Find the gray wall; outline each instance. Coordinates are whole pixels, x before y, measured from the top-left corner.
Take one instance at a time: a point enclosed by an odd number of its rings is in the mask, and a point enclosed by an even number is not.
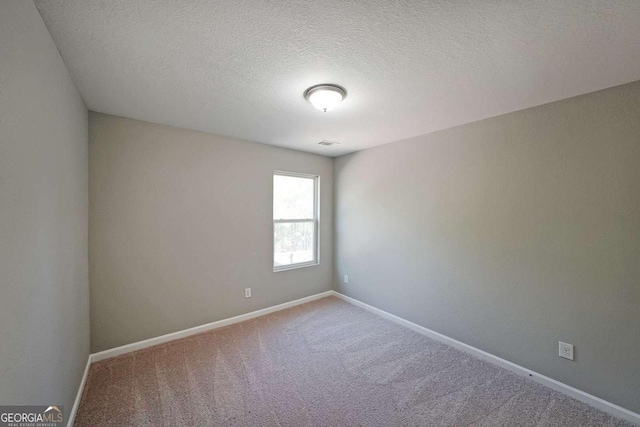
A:
[[[335,289],[352,297],[640,413],[640,86],[638,82],[474,123],[337,158],[335,165]],[[576,345],[574,363],[557,357],[559,339]],[[349,274],[350,284],[341,283],[344,274]]]
[[[90,242],[91,326],[92,351],[98,351],[226,318],[329,290],[332,282],[332,186],[333,162],[331,158],[187,130],[90,112]],[[272,174],[275,169],[318,174],[321,178],[321,242],[320,265],[275,273],[272,269]],[[244,298],[244,287],[251,287],[253,294],[248,300]]]
[[[0,1],[0,362],[0,404],[65,405],[66,415],[70,411],[86,364],[89,351],[89,304],[87,247],[88,233],[88,186],[87,111],[32,1]]]

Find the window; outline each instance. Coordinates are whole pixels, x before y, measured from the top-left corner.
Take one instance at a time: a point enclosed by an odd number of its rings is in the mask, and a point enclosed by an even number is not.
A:
[[[318,211],[319,177],[314,175],[310,175],[276,171],[274,174],[273,189],[274,253],[274,271],[290,269],[318,264],[318,232],[319,228]]]

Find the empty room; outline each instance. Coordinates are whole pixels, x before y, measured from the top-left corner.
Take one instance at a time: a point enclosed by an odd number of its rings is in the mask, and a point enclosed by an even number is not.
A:
[[[169,426],[640,426],[640,0],[0,0],[0,427]]]

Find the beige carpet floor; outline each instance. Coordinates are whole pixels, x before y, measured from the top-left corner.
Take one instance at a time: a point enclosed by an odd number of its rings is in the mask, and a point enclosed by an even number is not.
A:
[[[329,297],[248,321],[92,364],[75,425],[80,426],[628,426],[631,425],[529,380],[411,331],[334,297]]]

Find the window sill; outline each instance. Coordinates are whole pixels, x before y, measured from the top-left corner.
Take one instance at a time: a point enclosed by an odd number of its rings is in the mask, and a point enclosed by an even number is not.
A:
[[[273,272],[278,272],[296,269],[308,267],[315,266],[319,265],[319,262],[313,262],[303,263],[284,266],[278,267],[274,267]]]

